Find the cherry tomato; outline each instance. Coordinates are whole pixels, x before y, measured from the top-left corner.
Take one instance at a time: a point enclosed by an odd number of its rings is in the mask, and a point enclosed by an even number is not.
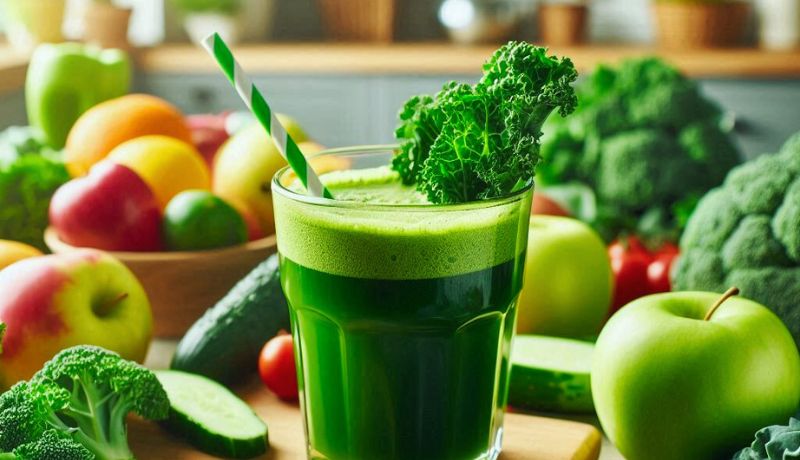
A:
[[[618,240],[611,245],[608,250],[615,282],[614,295],[611,310],[611,314],[633,300],[651,293],[648,278],[648,267],[652,261],[652,257],[646,250],[643,244],[635,237],[630,237],[624,240]]]
[[[667,292],[671,291],[670,273],[672,264],[678,255],[677,251],[662,252],[656,256],[654,260],[649,264],[647,272],[648,281],[651,293]]]
[[[298,387],[292,335],[283,332],[267,342],[261,352],[258,363],[260,378],[266,386],[282,400],[293,401],[298,400]]]

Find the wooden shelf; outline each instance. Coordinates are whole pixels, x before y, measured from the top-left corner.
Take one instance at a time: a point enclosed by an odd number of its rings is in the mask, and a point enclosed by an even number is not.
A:
[[[25,78],[29,56],[13,52],[8,48],[0,45],[0,97],[1,95],[16,91],[24,87]]]
[[[370,74],[397,75],[476,74],[497,46],[483,46],[465,47],[448,44],[416,43],[382,45],[358,44],[276,44],[240,46],[233,51],[248,73],[277,74]],[[571,57],[579,71],[586,72],[600,63],[614,63],[629,57],[652,55],[662,56],[693,77],[719,77],[800,78],[800,50],[785,52],[771,52],[753,48],[721,50],[669,51],[646,47],[612,46],[588,46],[568,48],[552,48],[554,54]],[[157,73],[208,73],[218,71],[216,64],[203,50],[189,45],[169,45],[138,51],[137,60],[141,71]]]
[[[310,43],[246,45],[235,48],[234,53],[249,73],[262,74],[440,75],[477,74],[483,63],[495,49],[496,45],[474,46],[460,46],[444,43],[351,44]],[[555,48],[551,50],[554,54],[571,57],[580,72],[587,72],[600,63],[615,63],[623,59],[637,56],[658,55],[668,60],[692,77],[731,78],[800,78],[800,50],[781,52],[766,51],[754,48],[719,50],[673,51],[647,47],[594,45],[581,47]],[[134,55],[139,71],[150,73],[193,74],[211,74],[219,71],[215,62],[200,48],[187,44],[176,44],[136,50]],[[23,88],[28,56],[13,53],[7,46],[0,45],[0,95]]]

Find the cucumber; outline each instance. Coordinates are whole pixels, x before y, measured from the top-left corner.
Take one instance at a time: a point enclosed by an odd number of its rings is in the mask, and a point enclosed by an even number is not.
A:
[[[269,448],[267,427],[248,405],[219,383],[201,376],[178,371],[156,371],[156,376],[164,388],[170,401],[170,414],[167,420],[162,423],[169,431],[185,439],[198,449],[212,455],[228,458],[251,458],[264,454]]]
[[[578,413],[593,413],[594,409],[591,391],[590,375],[594,345],[590,343],[576,340],[532,335],[520,335],[515,338],[512,347],[508,402],[512,407],[555,412]]]
[[[277,253],[257,266],[214,306],[210,309],[192,326],[179,343],[171,363],[171,368],[205,376],[222,383],[229,384],[240,382],[257,370],[258,356],[265,343],[281,330],[290,330],[290,324],[288,306],[281,287]]]

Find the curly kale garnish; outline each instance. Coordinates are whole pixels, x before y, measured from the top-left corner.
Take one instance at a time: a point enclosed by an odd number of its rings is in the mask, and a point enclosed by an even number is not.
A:
[[[405,184],[413,184],[434,203],[456,203],[499,197],[522,189],[531,183],[539,158],[539,143],[542,125],[551,112],[557,109],[563,117],[573,111],[577,101],[572,85],[578,76],[570,59],[547,56],[547,50],[527,43],[510,42],[495,52],[485,65],[483,77],[474,85],[450,82],[435,96],[416,96],[407,101],[399,115],[400,124],[395,134],[401,144],[400,151],[392,163]]]

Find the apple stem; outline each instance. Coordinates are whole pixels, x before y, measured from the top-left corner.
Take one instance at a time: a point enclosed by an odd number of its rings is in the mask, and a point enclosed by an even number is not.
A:
[[[712,316],[715,312],[725,301],[731,297],[738,295],[740,291],[737,287],[731,287],[713,304],[704,317],[704,321],[710,320]]]
[[[100,316],[104,316],[108,314],[113,308],[115,306],[120,302],[127,298],[129,294],[126,292],[121,293],[106,304],[101,307],[97,312]]]

